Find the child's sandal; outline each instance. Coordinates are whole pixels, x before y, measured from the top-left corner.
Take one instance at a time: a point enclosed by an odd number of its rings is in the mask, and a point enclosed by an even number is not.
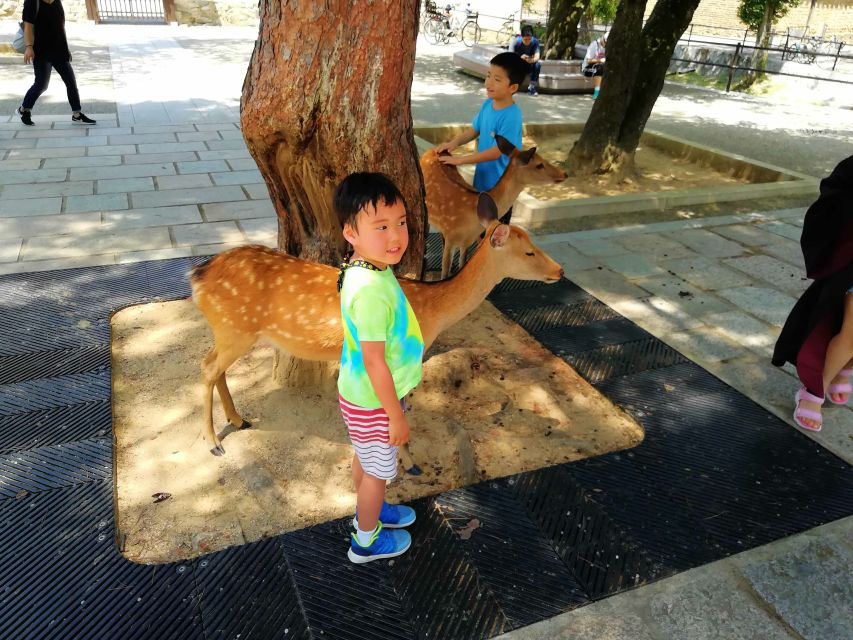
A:
[[[818,397],[808,392],[804,386],[796,392],[795,398],[796,407],[794,413],[794,421],[800,427],[806,430],[814,432],[819,432],[822,427],[822,416],[821,412],[803,408],[800,407],[800,401],[806,401],[821,405],[824,403],[824,398]],[[817,425],[811,425],[804,422],[803,419],[812,420]]]
[[[844,405],[848,402],[853,391],[853,385],[849,382],[849,378],[853,375],[853,369],[842,369],[837,375],[848,378],[848,382],[844,383],[839,383],[829,384],[827,388],[827,397],[833,404],[840,405]],[[846,394],[846,398],[842,401],[834,401],[831,394]]]

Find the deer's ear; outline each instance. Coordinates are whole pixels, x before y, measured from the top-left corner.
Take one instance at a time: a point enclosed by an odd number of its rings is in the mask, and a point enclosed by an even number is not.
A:
[[[483,227],[488,227],[491,222],[497,219],[498,215],[496,204],[491,196],[485,192],[481,192],[478,197],[477,210],[478,218]]]
[[[494,229],[489,239],[491,246],[497,248],[503,247],[506,243],[510,235],[510,227],[506,224],[499,224]]]
[[[531,161],[534,156],[536,152],[536,147],[533,147],[518,154],[518,161],[523,165],[527,165]]]
[[[495,139],[498,147],[502,154],[511,157],[516,151],[516,147],[509,141],[501,135],[495,135]]]

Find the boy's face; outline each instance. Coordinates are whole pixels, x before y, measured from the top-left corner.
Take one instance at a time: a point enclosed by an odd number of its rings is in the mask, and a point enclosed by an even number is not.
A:
[[[370,203],[357,214],[357,230],[348,224],[344,225],[343,234],[345,238],[353,247],[356,256],[364,259],[380,269],[399,263],[408,246],[409,241],[405,207],[402,201],[398,200],[390,205],[380,201],[375,210]]]
[[[486,93],[488,97],[498,101],[507,99],[513,95],[518,89],[518,84],[511,84],[507,72],[502,68],[496,65],[491,64],[485,80]]]
[[[532,35],[528,34],[522,36],[522,41],[525,46],[529,46],[532,40]]]

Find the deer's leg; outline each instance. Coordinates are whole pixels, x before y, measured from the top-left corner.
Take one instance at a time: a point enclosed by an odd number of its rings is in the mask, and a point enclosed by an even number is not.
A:
[[[216,388],[223,406],[228,422],[239,429],[243,429],[251,427],[251,423],[240,416],[236,409],[226,381],[226,374],[223,372],[216,382]]]
[[[452,268],[454,248],[453,249],[447,237],[444,238],[442,259],[441,276],[442,279],[448,277]]]
[[[459,270],[461,271],[464,266],[465,266],[466,260],[467,247],[463,245],[463,246],[459,248]]]
[[[251,347],[253,340],[245,341],[233,337],[226,347],[214,347],[205,359],[202,368],[203,377],[205,386],[205,405],[204,410],[208,440],[213,446],[211,453],[218,456],[225,454],[221,441],[214,430],[212,410],[213,389],[215,385],[219,391],[227,417],[230,423],[241,428],[247,426],[236,411],[226,381],[225,372],[231,364]]]

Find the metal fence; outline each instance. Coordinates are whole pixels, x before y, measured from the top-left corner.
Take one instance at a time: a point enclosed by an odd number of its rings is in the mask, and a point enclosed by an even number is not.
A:
[[[706,44],[715,48],[731,48],[728,63],[673,56],[672,61],[689,63],[697,65],[717,67],[727,69],[728,76],[726,90],[730,91],[733,79],[737,72],[747,72],[821,81],[853,86],[853,79],[827,77],[816,74],[800,74],[782,70],[753,67],[754,61],[760,56],[779,53],[783,61],[792,61],[807,65],[815,63],[819,59],[827,60],[827,67],[831,62],[831,69],[822,68],[827,71],[835,71],[839,61],[853,61],[853,55],[841,53],[845,43],[837,43],[835,50],[831,52],[798,49],[796,44],[789,40],[781,47],[759,47],[738,42],[733,45],[713,41],[692,39],[692,44]]]

